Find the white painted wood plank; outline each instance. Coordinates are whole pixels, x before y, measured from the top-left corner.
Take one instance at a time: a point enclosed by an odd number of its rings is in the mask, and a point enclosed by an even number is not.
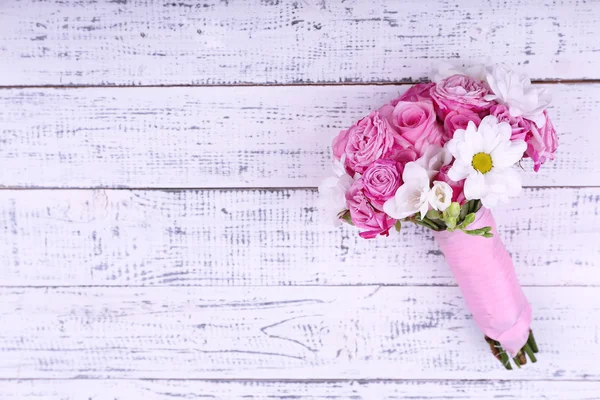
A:
[[[538,363],[522,371],[506,371],[490,353],[489,347],[465,307],[459,289],[455,287],[278,287],[227,288],[208,287],[196,288],[1,288],[0,317],[2,321],[0,376],[9,379],[86,377],[90,378],[249,379],[543,379],[600,379],[598,335],[600,330],[600,300],[597,288],[538,287],[525,290],[534,310],[533,328],[541,350]]]
[[[426,285],[455,285],[454,280],[437,245],[428,231],[407,224],[401,233],[370,240],[361,239],[351,226],[335,228],[322,218],[316,207],[318,193],[308,190],[156,191],[102,190],[0,191],[0,218],[4,229],[0,229],[0,284],[5,286],[100,285],[144,285],[153,286],[176,285],[350,285],[373,284]],[[526,189],[519,200],[495,212],[501,235],[514,260],[521,283],[528,285],[600,285],[600,188],[555,188],[551,189]]]
[[[2,134],[0,141],[0,185],[16,187],[266,187],[314,187],[331,172],[329,147],[333,137],[373,109],[396,96],[408,86],[354,86],[350,87],[126,88],[19,90],[0,90],[0,115]],[[560,145],[556,160],[543,166],[538,174],[534,173],[529,162],[525,162],[525,184],[533,186],[600,186],[599,170],[600,136],[597,131],[595,112],[600,106],[600,84],[573,85],[548,85],[556,100],[550,112],[560,135]]]
[[[208,398],[218,400],[265,399],[329,400],[336,399],[372,400],[397,399],[430,400],[456,400],[460,399],[487,400],[507,399],[520,400],[525,399],[596,400],[600,399],[600,382],[594,381],[445,381],[335,381],[316,382],[296,381],[243,381],[161,380],[75,380],[14,380],[4,381],[0,390],[3,399],[18,400],[127,400],[135,399],[156,400],[196,400]]]
[[[525,0],[461,1],[325,1],[317,0],[295,1],[176,1],[118,0],[101,2],[86,0],[51,2],[4,0],[0,9],[0,58],[0,85],[75,85],[202,84],[399,81],[425,77],[432,64],[446,59],[479,60],[490,59],[521,67],[535,79],[567,79],[600,78],[597,66],[600,62],[598,38],[600,19],[600,4],[596,1],[530,2]]]

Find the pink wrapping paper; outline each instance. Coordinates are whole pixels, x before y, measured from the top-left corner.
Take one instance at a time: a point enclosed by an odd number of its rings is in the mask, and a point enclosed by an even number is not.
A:
[[[500,342],[503,348],[514,357],[527,341],[532,317],[531,307],[523,292],[517,279],[512,260],[498,235],[494,218],[488,209],[482,208],[478,211],[475,221],[466,228],[470,230],[488,226],[492,227],[493,238],[468,235],[461,231],[447,232],[449,231],[434,232],[434,236],[440,247],[465,298],[467,305],[480,329],[489,337]]]

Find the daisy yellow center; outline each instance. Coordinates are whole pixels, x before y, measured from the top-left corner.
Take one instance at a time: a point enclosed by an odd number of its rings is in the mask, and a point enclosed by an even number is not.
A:
[[[473,168],[478,171],[484,174],[488,172],[492,169],[493,165],[491,156],[488,154],[483,152],[479,152],[473,156],[472,163]]]

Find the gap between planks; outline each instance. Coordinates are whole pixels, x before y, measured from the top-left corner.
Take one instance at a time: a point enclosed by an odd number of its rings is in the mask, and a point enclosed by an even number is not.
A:
[[[382,283],[354,284],[325,284],[321,285],[311,284],[297,284],[292,284],[271,285],[257,284],[231,284],[226,286],[229,288],[245,288],[270,287],[283,287],[326,288],[335,288],[372,287],[378,289],[382,287],[399,288],[415,288],[419,287],[428,288],[451,288],[458,287],[458,284],[394,284]],[[178,285],[108,285],[104,284],[94,285],[75,285],[0,285],[0,289],[41,289],[45,290],[54,289],[65,289],[120,288],[136,289],[159,288],[172,288],[176,287],[183,288],[208,287],[205,285],[194,284]],[[592,284],[588,285],[582,284],[572,284],[568,283],[563,285],[551,284],[521,284],[520,286],[524,288],[591,288],[600,287],[600,284]]]
[[[255,191],[316,191],[319,189],[313,186],[301,187],[258,187],[246,186],[216,187],[140,187],[118,186],[113,187],[109,186],[79,187],[58,187],[36,186],[4,186],[0,185],[0,191],[12,191],[35,190],[39,191],[44,190],[58,191],[81,190],[99,190],[122,191],[145,191],[168,192],[193,191],[221,191],[225,192],[240,191],[246,191],[250,190]],[[541,189],[545,190],[558,189],[573,189],[600,188],[600,185],[556,186],[537,186],[523,185],[522,189]]]
[[[252,83],[212,84],[173,84],[135,85],[102,84],[88,85],[0,85],[0,90],[21,89],[60,89],[115,88],[217,88],[221,87],[225,88],[246,87],[300,87],[357,86],[389,86],[414,85],[419,83],[428,82],[427,80],[402,80],[398,81],[360,82],[331,82],[327,83],[311,82],[287,83]],[[554,79],[542,80],[532,80],[532,84],[595,84],[600,83],[600,79]]]
[[[587,383],[600,382],[600,379],[546,379],[542,378],[520,379],[507,379],[501,378],[497,379],[475,378],[456,379],[456,378],[387,378],[374,379],[346,378],[309,378],[305,379],[289,378],[279,378],[275,379],[271,378],[143,378],[120,377],[106,378],[97,377],[45,378],[30,377],[10,378],[4,378],[0,377],[0,382],[29,381],[131,381],[158,382],[162,381],[185,382],[192,382],[257,383],[343,383],[354,382],[362,384],[371,383],[382,383],[425,382],[437,383],[440,382],[466,382],[489,383],[533,382],[568,382]]]

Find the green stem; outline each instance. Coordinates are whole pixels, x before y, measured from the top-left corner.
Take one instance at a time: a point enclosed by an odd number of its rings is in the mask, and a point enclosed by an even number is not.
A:
[[[418,218],[415,218],[414,221],[417,225],[423,226],[431,229],[435,231],[439,231],[439,228],[438,228],[431,222],[426,219],[427,218],[419,220]]]
[[[527,356],[533,364],[537,362],[535,354],[539,351],[531,330],[526,343],[512,360],[519,369],[527,362]],[[496,358],[499,358],[504,366],[508,370],[512,370],[510,359],[510,357],[499,342],[486,336],[485,338],[491,348],[492,352]]]
[[[530,332],[527,343],[528,343],[531,348],[531,349],[533,352],[534,353],[538,353],[539,351],[538,347],[536,342],[532,331],[530,329]]]
[[[514,356],[513,361],[517,366],[519,368],[521,368],[521,364],[518,358],[519,357],[515,357]]]
[[[510,359],[508,355],[502,347],[498,341],[494,341],[494,344],[499,351],[500,358],[502,363],[507,370],[512,370],[512,367],[510,363]]]
[[[526,343],[523,349],[525,352],[529,357],[532,362],[533,363],[537,362],[537,360],[532,349],[529,344],[530,343]]]

